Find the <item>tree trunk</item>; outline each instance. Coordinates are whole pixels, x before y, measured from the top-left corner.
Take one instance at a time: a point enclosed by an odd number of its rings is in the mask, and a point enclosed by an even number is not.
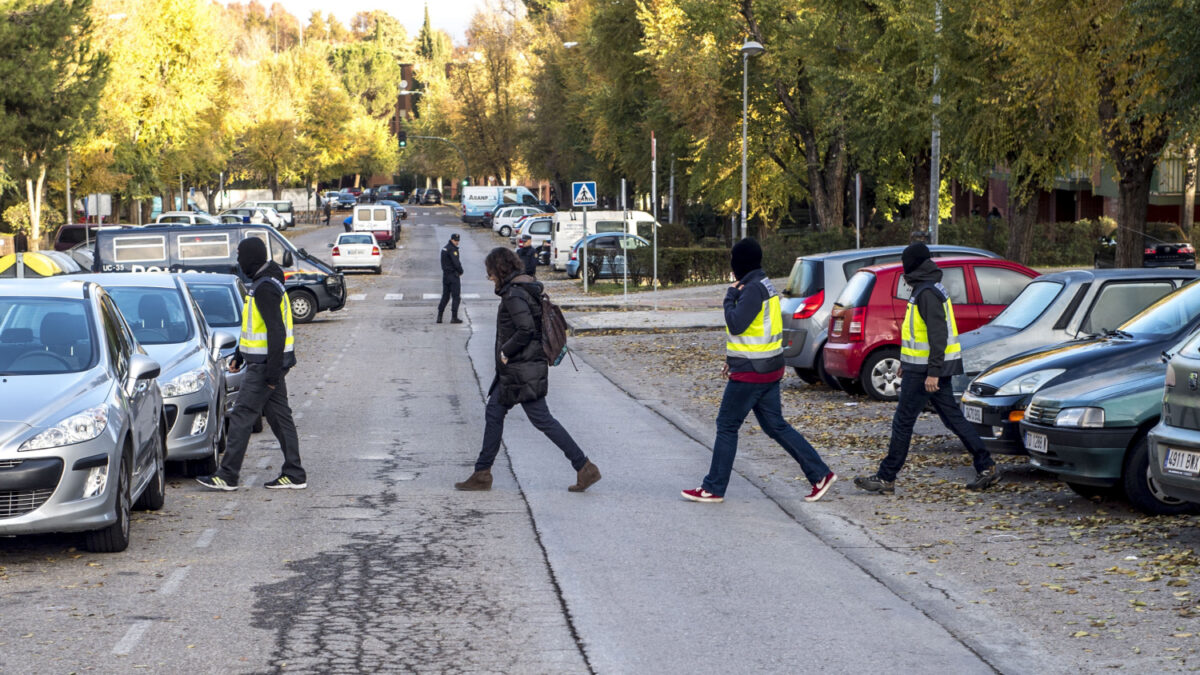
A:
[[[272,172],[270,179],[270,187],[272,194],[272,199],[277,201],[281,199],[281,190],[279,180],[279,174],[278,169]],[[356,186],[357,184],[357,178],[356,180]]]
[[[1148,168],[1142,167],[1142,171],[1134,170],[1122,171],[1119,183],[1118,228],[1115,266],[1119,268],[1142,268],[1147,209],[1149,201],[1151,176],[1154,168],[1154,163],[1146,163]]]
[[[925,233],[926,240],[931,234],[929,230],[930,190],[932,161],[929,151],[922,151],[919,155],[913,158],[910,163],[912,182],[914,193],[911,204],[912,216],[912,233]]]
[[[1191,231],[1194,221],[1195,202],[1197,181],[1197,172],[1200,167],[1197,162],[1196,144],[1188,144],[1185,149],[1184,158],[1184,172],[1183,203],[1181,217],[1181,228],[1185,236],[1190,240],[1191,236]]]
[[[1009,259],[1026,265],[1030,262],[1032,251],[1032,244],[1038,212],[1038,200],[1035,193],[1027,194],[1023,191],[1012,191],[1010,195],[1008,206],[1008,242],[1005,256]],[[1002,223],[989,219],[988,228],[1000,227]]]

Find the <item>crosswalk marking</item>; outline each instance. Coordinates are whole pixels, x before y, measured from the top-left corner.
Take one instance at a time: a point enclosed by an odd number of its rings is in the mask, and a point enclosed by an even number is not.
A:
[[[467,293],[459,295],[461,299],[480,299],[480,294],[476,293]],[[421,297],[426,300],[435,299],[440,299],[442,295],[434,293],[426,293]]]
[[[405,294],[401,293],[389,293],[385,295],[385,301],[396,301],[403,300]]]
[[[366,294],[360,294],[350,294],[347,300],[354,301],[362,301],[366,299]]]

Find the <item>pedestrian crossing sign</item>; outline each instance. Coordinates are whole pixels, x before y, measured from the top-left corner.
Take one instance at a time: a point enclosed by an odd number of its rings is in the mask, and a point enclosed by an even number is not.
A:
[[[597,205],[596,194],[596,183],[593,181],[585,181],[581,182],[573,182],[572,187],[572,206],[577,207],[593,207]]]

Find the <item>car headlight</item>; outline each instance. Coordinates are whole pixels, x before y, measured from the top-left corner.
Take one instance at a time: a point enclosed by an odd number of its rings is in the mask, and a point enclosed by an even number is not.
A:
[[[206,380],[204,368],[199,368],[180,375],[161,385],[161,392],[164,398],[168,398],[186,395],[199,391],[203,386]]]
[[[1105,418],[1105,412],[1103,408],[1093,407],[1078,407],[1074,408],[1065,408],[1058,413],[1055,420],[1055,426],[1062,427],[1099,428],[1104,426]]]
[[[1052,379],[1065,372],[1065,369],[1046,369],[1044,370],[1036,371],[1009,381],[998,389],[995,395],[1002,396],[1033,394]]]
[[[67,418],[54,426],[25,441],[17,451],[33,451],[70,445],[90,440],[99,436],[106,429],[108,412],[106,406],[101,405],[84,411]]]

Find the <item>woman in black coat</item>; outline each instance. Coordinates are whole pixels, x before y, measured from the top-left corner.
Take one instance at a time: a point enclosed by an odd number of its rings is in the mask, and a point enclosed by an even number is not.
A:
[[[542,285],[524,272],[524,264],[512,250],[495,247],[484,260],[489,279],[496,285],[496,293],[501,299],[496,325],[495,358],[496,374],[489,388],[482,448],[473,473],[466,481],[454,484],[459,490],[489,490],[492,484],[491,467],[499,451],[506,414],[514,406],[520,403],[531,423],[561,449],[577,472],[577,482],[567,490],[581,493],[601,478],[598,468],[590,461],[561,424],[551,415],[546,400],[548,389],[548,364],[540,338]]]

